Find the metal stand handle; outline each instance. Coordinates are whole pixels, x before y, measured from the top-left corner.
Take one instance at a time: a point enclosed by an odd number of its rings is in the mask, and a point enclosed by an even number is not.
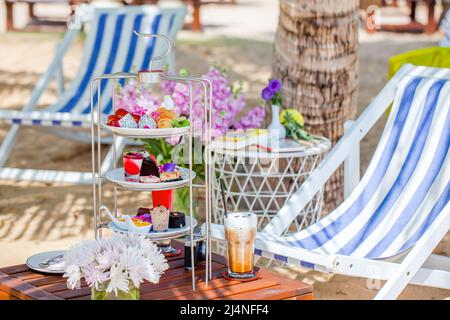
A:
[[[166,50],[163,54],[150,59],[149,66],[149,70],[151,70],[152,64],[152,62],[157,60],[161,60],[168,55],[172,48],[172,45],[170,39],[166,36],[162,34],[149,34],[141,33],[135,30],[134,31],[134,32],[138,37],[142,37],[157,38],[159,37],[166,41],[167,45],[167,49]]]

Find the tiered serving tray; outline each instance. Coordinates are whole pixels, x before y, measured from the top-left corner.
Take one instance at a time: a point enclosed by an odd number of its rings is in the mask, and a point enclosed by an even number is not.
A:
[[[205,240],[206,244],[206,253],[205,284],[208,285],[208,280],[212,278],[211,259],[212,260],[210,231],[211,227],[211,198],[210,183],[209,154],[206,152],[205,169],[205,185],[194,185],[193,180],[196,176],[193,167],[194,148],[193,144],[195,134],[192,125],[180,128],[159,128],[155,129],[131,128],[125,128],[106,125],[102,115],[102,98],[101,81],[111,81],[112,96],[114,97],[118,81],[134,80],[147,85],[153,85],[163,80],[179,83],[187,86],[189,94],[189,118],[192,122],[193,92],[193,86],[198,85],[203,88],[202,95],[204,112],[203,127],[205,131],[205,150],[208,150],[211,130],[210,116],[212,112],[212,89],[210,80],[201,77],[187,76],[175,76],[162,74],[160,70],[153,70],[152,61],[160,60],[167,56],[171,48],[170,42],[166,36],[160,34],[154,35],[135,32],[139,37],[146,37],[159,38],[167,42],[168,48],[164,54],[151,58],[148,69],[134,73],[117,73],[100,75],[92,78],[90,83],[92,160],[94,224],[96,238],[102,236],[102,228],[109,228],[112,232],[129,233],[129,231],[121,229],[109,219],[108,221],[102,220],[102,208],[108,208],[103,202],[103,182],[111,182],[114,187],[113,201],[114,205],[112,212],[113,217],[117,217],[118,197],[118,188],[137,191],[151,191],[166,190],[184,187],[189,187],[189,208],[185,214],[186,226],[176,229],[169,229],[163,232],[150,232],[142,235],[154,241],[161,241],[176,238],[189,234],[190,238],[191,254],[193,254],[196,242]],[[117,160],[127,142],[128,138],[147,138],[154,139],[176,137],[185,137],[188,147],[186,168],[180,168],[181,180],[172,182],[150,183],[129,182],[125,180],[123,168],[116,168]],[[194,228],[198,222],[193,216],[193,187],[204,187],[206,195],[205,200],[205,233],[200,237],[194,237]],[[112,162],[112,169],[103,169],[101,153],[102,130],[112,134],[113,142],[111,153],[104,158]],[[191,260],[192,287],[195,291],[196,275],[196,266],[194,266],[194,259]],[[111,110],[115,110],[115,98]],[[96,103],[94,105],[94,97],[97,93]]]

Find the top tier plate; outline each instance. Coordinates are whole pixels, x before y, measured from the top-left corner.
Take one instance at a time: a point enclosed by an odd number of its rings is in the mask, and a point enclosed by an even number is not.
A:
[[[132,128],[126,128],[110,126],[104,124],[101,126],[117,135],[126,137],[141,138],[163,138],[173,136],[178,136],[183,135],[188,133],[190,128],[189,126],[180,128],[160,128],[154,129]]]

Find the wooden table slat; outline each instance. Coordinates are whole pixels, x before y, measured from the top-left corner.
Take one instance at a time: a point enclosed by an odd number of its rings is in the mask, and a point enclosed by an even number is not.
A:
[[[22,265],[17,265],[6,267],[0,268],[0,272],[11,275],[19,272],[30,271],[30,269],[24,264],[20,264]]]
[[[239,293],[231,295],[224,296],[219,298],[214,299],[227,300],[281,300],[299,296],[304,294],[300,290],[288,285],[283,284],[279,285],[268,288],[265,290],[254,291]]]
[[[1,272],[0,273],[0,290],[8,294],[21,299],[36,299],[40,300],[42,299],[61,300],[58,297],[37,287],[33,286],[14,277]]]
[[[256,280],[248,282],[239,282],[226,280],[222,278],[222,279],[213,280],[212,282],[217,281],[222,281],[226,283],[231,285],[218,288],[214,290],[208,290],[204,288],[204,284],[199,284],[200,291],[193,292],[191,291],[182,295],[173,295],[164,297],[164,299],[173,300],[173,299],[182,300],[215,299],[224,297],[238,293],[261,290],[266,290],[271,287],[278,285],[278,281],[269,281],[261,279]]]

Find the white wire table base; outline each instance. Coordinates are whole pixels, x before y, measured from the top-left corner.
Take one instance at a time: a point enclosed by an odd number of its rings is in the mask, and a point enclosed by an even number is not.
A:
[[[286,153],[259,153],[255,158],[253,154],[249,156],[243,153],[223,152],[214,152],[213,157],[213,176],[211,180],[213,196],[212,201],[212,215],[214,223],[223,224],[224,206],[221,195],[220,178],[225,182],[225,196],[228,212],[248,211],[258,215],[258,231],[263,229],[297,190],[319,164],[331,146],[327,139],[322,139],[319,144],[302,151]],[[310,225],[320,219],[323,206],[323,187],[299,214],[292,224],[284,233],[296,232]]]

